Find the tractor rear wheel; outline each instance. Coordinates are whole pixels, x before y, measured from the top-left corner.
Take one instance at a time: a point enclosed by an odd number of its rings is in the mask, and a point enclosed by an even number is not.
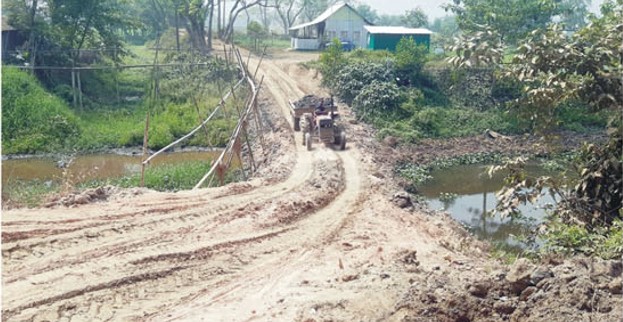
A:
[[[346,135],[344,131],[343,130],[340,134],[340,150],[345,150],[346,144]]]
[[[312,139],[310,133],[305,133],[305,143],[307,150],[307,151],[311,151],[312,147]]]
[[[300,118],[293,116],[293,121],[294,131],[300,131]]]

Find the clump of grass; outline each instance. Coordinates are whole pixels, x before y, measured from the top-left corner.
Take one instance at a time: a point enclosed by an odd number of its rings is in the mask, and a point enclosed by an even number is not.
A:
[[[48,195],[58,193],[61,189],[61,183],[57,181],[51,180],[46,181],[40,180],[11,180],[2,185],[2,198],[3,208],[8,207],[35,207],[41,205]]]
[[[147,188],[159,191],[178,191],[192,189],[197,183],[209,170],[213,161],[187,161],[182,163],[160,165],[152,167],[147,167],[145,172],[144,185]],[[106,185],[112,185],[127,188],[140,186],[141,177],[140,173],[134,175],[115,178],[111,178],[104,180],[92,180],[78,185],[81,189]],[[229,170],[224,180],[224,183],[234,182],[240,179],[241,175],[240,170],[236,169]],[[219,184],[217,177],[212,185]]]

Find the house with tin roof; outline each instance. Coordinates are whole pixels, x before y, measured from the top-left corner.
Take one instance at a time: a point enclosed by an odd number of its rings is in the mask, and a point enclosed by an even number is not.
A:
[[[368,35],[364,26],[372,25],[351,6],[345,3],[339,3],[330,7],[324,12],[310,22],[297,25],[290,28],[291,42],[291,48],[298,50],[315,50],[322,49],[326,43],[330,42],[332,39],[337,38],[342,42],[343,46],[349,49],[367,46]]]

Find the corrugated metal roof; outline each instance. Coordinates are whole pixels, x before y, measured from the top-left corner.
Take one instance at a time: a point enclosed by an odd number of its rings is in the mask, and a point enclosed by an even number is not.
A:
[[[291,30],[295,30],[300,29],[323,22],[342,8],[346,6],[352,10],[363,19],[367,24],[372,24],[368,21],[349,5],[345,3],[341,2],[330,7],[325,11],[313,20],[309,22],[294,26],[288,29]]]
[[[367,31],[372,34],[432,34],[433,32],[425,28],[411,28],[392,26],[363,26]]]

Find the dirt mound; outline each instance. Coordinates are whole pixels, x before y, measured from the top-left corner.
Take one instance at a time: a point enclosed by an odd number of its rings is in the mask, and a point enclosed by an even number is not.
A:
[[[623,305],[621,294],[621,275],[623,267],[621,262],[597,260],[585,258],[577,258],[561,262],[553,261],[536,265],[525,259],[519,259],[509,268],[503,267],[486,274],[475,274],[466,268],[464,272],[450,272],[444,269],[434,270],[415,280],[401,302],[397,306],[397,312],[404,317],[403,321],[429,321],[433,320],[443,322],[491,321],[546,321],[550,322],[585,321],[622,321],[623,313],[620,309]]]
[[[295,108],[301,108],[310,107],[312,106],[316,108],[329,107],[333,105],[333,102],[331,98],[324,98],[311,94],[303,97],[295,102],[294,103]]]
[[[56,195],[50,198],[44,205],[44,207],[48,208],[61,205],[68,207],[78,205],[86,204],[94,202],[103,200],[107,200],[109,196],[117,191],[117,188],[113,186],[108,186],[104,187],[100,187],[85,190],[81,192],[71,193],[64,196],[62,195]]]

